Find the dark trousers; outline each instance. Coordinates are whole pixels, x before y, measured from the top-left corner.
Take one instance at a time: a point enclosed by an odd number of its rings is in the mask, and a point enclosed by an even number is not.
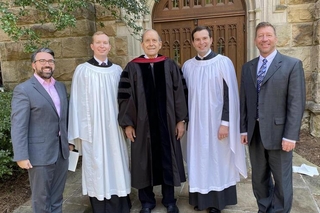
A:
[[[256,198],[259,209],[259,212],[268,213],[289,213],[291,209],[293,196],[292,173],[292,152],[286,152],[280,149],[278,150],[266,150],[263,145],[261,140],[259,126],[259,122],[257,122],[252,140],[249,147],[250,159],[252,167],[252,179],[253,193]]]
[[[153,186],[148,186],[148,187],[141,189],[138,190],[139,197],[140,203],[141,201],[142,208],[148,208],[153,209],[156,205],[155,195],[153,192]],[[174,186],[166,185],[167,184],[162,184],[162,194],[163,198],[162,200],[162,204],[166,207],[170,205],[174,205],[176,204],[176,200],[174,197]]]
[[[59,151],[59,156],[55,164],[43,166],[35,166],[31,169],[28,170],[29,177],[32,194],[31,196],[32,200],[32,207],[34,213],[62,213],[63,193],[67,177],[68,167],[68,159],[63,159]]]

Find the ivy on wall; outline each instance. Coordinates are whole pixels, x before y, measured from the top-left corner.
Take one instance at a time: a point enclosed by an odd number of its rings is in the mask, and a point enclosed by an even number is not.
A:
[[[25,40],[24,47],[25,47],[24,52],[33,52],[38,46],[47,46],[49,41],[41,41],[41,32],[25,25],[23,26],[19,25],[19,20],[22,20],[27,17],[35,11],[37,15],[34,21],[36,24],[53,23],[56,30],[58,31],[63,30],[69,27],[75,27],[77,19],[75,15],[76,11],[85,9],[92,5],[97,4],[103,6],[106,10],[110,11],[113,17],[124,22],[128,27],[132,35],[138,35],[142,32],[142,27],[137,25],[136,20],[144,17],[142,16],[149,14],[149,9],[146,5],[146,0],[10,0],[0,2],[0,21],[2,30],[14,41],[18,41]]]

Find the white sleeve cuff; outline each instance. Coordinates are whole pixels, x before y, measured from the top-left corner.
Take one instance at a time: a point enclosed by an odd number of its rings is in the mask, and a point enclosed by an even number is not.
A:
[[[292,143],[296,143],[296,141],[295,140],[291,140],[286,138],[281,138],[284,140]]]
[[[229,126],[229,122],[227,121],[223,121],[222,119],[221,124],[221,125],[225,126]]]

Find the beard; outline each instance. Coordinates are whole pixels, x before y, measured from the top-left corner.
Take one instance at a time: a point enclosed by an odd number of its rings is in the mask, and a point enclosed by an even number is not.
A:
[[[50,79],[52,77],[54,70],[53,71],[52,67],[46,66],[48,67],[43,67],[39,70],[36,70],[36,72],[41,78],[46,79]],[[49,70],[49,71],[47,70],[48,68]]]

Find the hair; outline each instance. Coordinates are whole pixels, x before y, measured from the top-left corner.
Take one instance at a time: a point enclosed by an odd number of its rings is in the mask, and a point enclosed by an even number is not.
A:
[[[153,29],[148,29],[146,30],[145,30],[141,37],[141,44],[143,41],[144,37],[147,32],[152,31],[156,32],[158,34],[158,38],[161,43],[161,38],[157,31]]]
[[[41,52],[45,52],[48,53],[54,57],[54,53],[53,50],[50,49],[45,47],[41,47],[43,48],[40,48],[34,52],[31,56],[31,62],[33,63],[35,60],[37,54]]]
[[[210,38],[212,38],[212,33],[210,29],[206,26],[198,26],[193,30],[191,36],[193,42],[194,40],[194,34],[199,31],[206,30],[207,30]]]
[[[276,29],[275,28],[271,23],[267,22],[260,22],[256,27],[255,34],[255,38],[257,35],[257,31],[261,28],[268,27],[272,27],[274,31],[276,37]]]
[[[98,35],[106,35],[108,38],[108,36],[105,32],[101,31],[99,31],[95,32],[92,36],[92,44],[94,41],[94,37]]]

